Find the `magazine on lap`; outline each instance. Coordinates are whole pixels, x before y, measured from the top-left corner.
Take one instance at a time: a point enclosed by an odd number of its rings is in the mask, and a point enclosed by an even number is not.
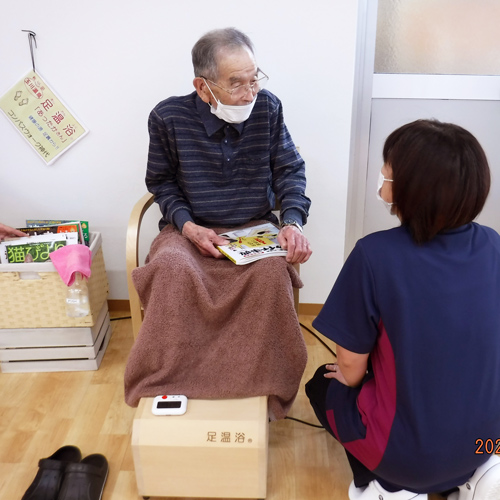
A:
[[[224,245],[217,246],[218,250],[233,262],[238,265],[244,265],[266,257],[282,256],[286,256],[287,251],[282,248],[278,242],[277,237],[280,229],[272,223],[267,223],[259,225],[227,232],[219,234],[230,241]]]

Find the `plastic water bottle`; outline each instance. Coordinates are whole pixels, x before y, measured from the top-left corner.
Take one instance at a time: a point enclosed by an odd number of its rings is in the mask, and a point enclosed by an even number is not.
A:
[[[66,301],[66,314],[70,317],[83,317],[89,314],[90,310],[89,303],[89,297],[87,285],[85,280],[79,272],[76,272],[75,276],[75,280],[72,285],[67,288]]]

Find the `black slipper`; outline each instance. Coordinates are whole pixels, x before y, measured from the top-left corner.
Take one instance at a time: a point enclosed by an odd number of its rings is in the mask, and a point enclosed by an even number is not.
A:
[[[59,448],[52,456],[39,460],[39,469],[32,483],[23,495],[22,500],[57,500],[58,493],[63,479],[63,476],[67,466],[72,463],[78,463],[81,459],[81,451],[75,446],[69,445]]]
[[[70,465],[66,468],[62,485],[57,500],[101,500],[104,487],[107,477],[109,468],[107,460],[102,454],[93,454],[86,457],[79,463]]]

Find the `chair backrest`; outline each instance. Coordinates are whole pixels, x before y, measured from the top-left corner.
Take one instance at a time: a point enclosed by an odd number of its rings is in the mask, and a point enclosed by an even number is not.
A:
[[[137,292],[133,284],[131,276],[133,270],[139,266],[139,240],[141,227],[144,215],[154,201],[153,194],[147,193],[139,199],[134,206],[130,216],[127,229],[126,246],[126,263],[127,281],[134,339],[136,338],[143,320],[143,309]],[[299,309],[299,288],[293,288],[294,298],[294,303],[295,309],[298,315]],[[300,274],[300,265],[295,263],[294,267]],[[279,211],[279,203],[277,203],[274,209]]]
[[[131,276],[133,270],[139,266],[139,240],[142,221],[145,213],[154,201],[153,193],[148,193],[142,196],[134,206],[130,216],[127,229],[126,246],[126,263],[127,281],[132,322],[132,326],[134,338],[136,338],[143,320],[143,311],[138,294],[133,284]]]

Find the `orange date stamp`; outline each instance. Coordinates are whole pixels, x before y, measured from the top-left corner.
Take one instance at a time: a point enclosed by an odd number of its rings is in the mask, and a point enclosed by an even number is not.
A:
[[[496,439],[497,440],[491,439],[476,439],[475,443],[477,447],[474,454],[486,454],[493,455],[491,454],[500,455],[500,438]]]

